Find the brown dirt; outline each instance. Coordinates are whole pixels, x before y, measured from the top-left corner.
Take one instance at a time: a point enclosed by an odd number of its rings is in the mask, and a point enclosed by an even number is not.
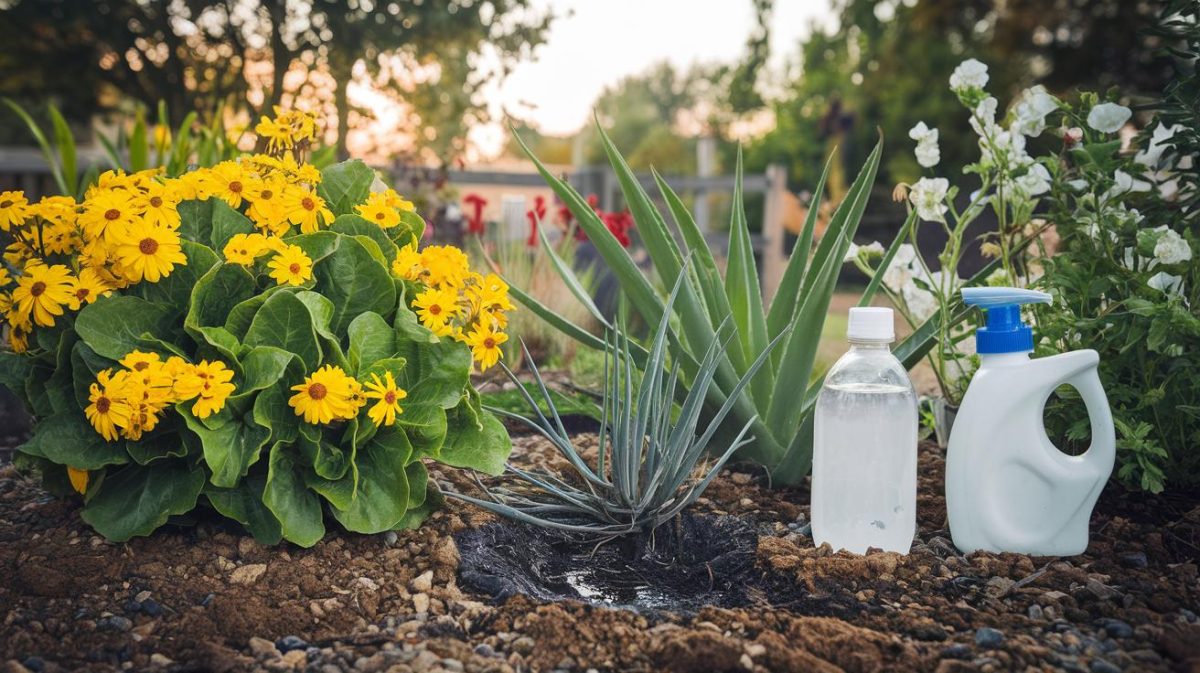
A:
[[[118,545],[102,541],[78,519],[76,502],[53,499],[10,467],[0,470],[0,662],[0,671],[116,670],[501,671],[533,670],[732,671],[1012,670],[1129,671],[1200,670],[1200,626],[1194,613],[1200,603],[1200,502],[1195,497],[1130,495],[1110,485],[1092,520],[1092,540],[1087,554],[1067,560],[1008,554],[957,555],[946,532],[940,451],[922,448],[918,539],[908,557],[881,552],[858,558],[813,547],[806,525],[808,495],[805,489],[770,490],[754,470],[727,469],[696,507],[699,512],[743,516],[758,529],[757,561],[761,570],[791,577],[808,595],[857,608],[847,619],[815,615],[798,603],[732,609],[704,608],[691,617],[603,608],[578,602],[545,603],[517,595],[496,606],[460,588],[454,533],[495,520],[477,509],[452,503],[419,530],[384,536],[332,535],[312,549],[262,547],[239,531],[209,520]],[[556,462],[541,439],[517,438],[517,461]],[[464,475],[443,473],[460,488],[470,487]]]

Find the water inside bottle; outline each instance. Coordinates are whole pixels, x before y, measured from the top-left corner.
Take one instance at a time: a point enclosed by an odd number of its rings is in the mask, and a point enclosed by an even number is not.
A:
[[[834,548],[863,554],[869,547],[908,554],[915,533],[916,447],[917,436],[916,401],[911,387],[884,383],[827,383],[822,390],[815,412],[812,494],[812,532],[817,545],[827,542]]]

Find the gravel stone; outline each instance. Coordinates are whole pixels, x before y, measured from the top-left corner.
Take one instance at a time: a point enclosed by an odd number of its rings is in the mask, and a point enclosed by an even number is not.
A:
[[[975,632],[975,642],[977,646],[989,649],[994,649],[1000,646],[1003,642],[1005,638],[1004,634],[998,630],[988,627],[982,627]]]

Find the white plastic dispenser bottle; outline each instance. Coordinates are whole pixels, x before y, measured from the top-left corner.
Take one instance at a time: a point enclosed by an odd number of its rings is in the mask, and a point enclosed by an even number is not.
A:
[[[1092,509],[1114,466],[1115,434],[1111,412],[1097,372],[1098,354],[1093,350],[1081,350],[1030,360],[1033,345],[1032,330],[1021,321],[1020,304],[1050,302],[1049,294],[1011,288],[963,288],[963,302],[987,310],[986,325],[976,331],[976,346],[982,362],[966,393],[954,423],[947,450],[946,471],[946,500],[950,530],[955,545],[965,553],[981,550],[1048,556],[1066,556],[1084,553],[1088,542],[1088,525]],[[1062,452],[1048,439],[1043,420],[1044,405],[1055,389],[1065,383],[1076,388],[1086,406],[1091,428],[1091,445],[1085,453],[1073,457]]]
[[[827,375],[817,401],[814,420],[814,446],[812,480],[812,532],[816,544],[829,543],[831,547],[861,554],[871,547],[908,554],[916,529],[917,406],[915,393],[904,367],[888,349],[894,339],[893,312],[888,308],[862,307],[850,309],[848,327],[849,351],[837,361]]]

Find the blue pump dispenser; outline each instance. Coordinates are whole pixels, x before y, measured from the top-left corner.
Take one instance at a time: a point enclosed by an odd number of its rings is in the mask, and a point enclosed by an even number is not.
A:
[[[1035,303],[1050,303],[1052,297],[1045,292],[1006,287],[980,287],[961,289],[964,304],[983,308],[987,314],[987,325],[976,330],[976,350],[981,354],[1029,352],[1034,349],[1032,329],[1021,320],[1020,305]]]

